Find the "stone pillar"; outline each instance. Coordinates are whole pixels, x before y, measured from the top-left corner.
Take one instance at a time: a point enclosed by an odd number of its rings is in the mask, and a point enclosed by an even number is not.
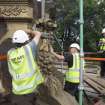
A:
[[[33,0],[0,0],[0,21],[2,21],[3,20],[7,27],[6,26],[7,30],[6,28],[7,31],[4,35],[0,36],[1,37],[0,40],[0,44],[6,39],[11,37],[14,31],[21,29],[25,30],[26,29],[27,29],[32,22],[33,16]],[[1,22],[2,24],[0,24],[1,25],[0,28],[1,26],[2,28],[3,22]]]

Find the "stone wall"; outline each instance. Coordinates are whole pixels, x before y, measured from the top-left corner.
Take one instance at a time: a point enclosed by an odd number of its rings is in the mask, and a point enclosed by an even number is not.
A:
[[[6,33],[2,35],[0,35],[1,36],[2,36],[0,39],[0,44],[6,39],[10,37],[11,37],[12,33],[17,30],[20,29],[24,29],[24,30],[28,28],[32,21],[33,17],[33,0],[0,0],[0,23],[2,28],[3,21],[2,23],[1,21],[3,20],[7,27],[4,27],[8,29],[4,29],[8,31],[3,33]]]

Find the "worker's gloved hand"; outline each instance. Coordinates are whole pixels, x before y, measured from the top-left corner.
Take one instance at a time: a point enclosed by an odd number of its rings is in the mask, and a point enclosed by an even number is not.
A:
[[[39,37],[42,33],[38,31],[33,31],[28,29],[24,31],[29,35],[30,40],[31,39],[34,38],[35,35],[39,35]]]

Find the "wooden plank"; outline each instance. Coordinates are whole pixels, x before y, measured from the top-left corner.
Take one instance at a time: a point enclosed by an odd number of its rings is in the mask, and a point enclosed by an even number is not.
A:
[[[87,84],[98,92],[105,95],[105,88],[104,88],[99,85],[96,85],[98,84],[93,81],[87,78],[86,80],[85,78],[85,81]]]
[[[88,73],[84,73],[84,79],[88,78],[88,76],[90,76],[94,78],[98,77],[98,74]]]
[[[98,93],[94,93],[87,91],[86,90],[86,94],[90,97],[99,97],[99,93],[97,94]]]
[[[98,78],[94,77],[94,78],[90,76],[87,77],[92,80],[96,83],[98,84],[105,89],[105,79]]]
[[[98,83],[100,85],[105,88],[105,79],[97,78],[99,79],[94,78],[94,81]]]
[[[102,100],[100,100],[93,105],[105,105],[105,102]]]
[[[94,94],[98,94],[100,93],[96,91],[92,88],[88,87],[84,87],[84,90],[87,92],[96,93]]]

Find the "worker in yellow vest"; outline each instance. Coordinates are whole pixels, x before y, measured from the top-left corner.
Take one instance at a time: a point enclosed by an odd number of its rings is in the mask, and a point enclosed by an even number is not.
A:
[[[99,41],[98,45],[98,49],[102,58],[105,58],[105,27],[102,31],[102,36]],[[101,77],[105,78],[105,61],[101,61],[101,68],[100,75]]]
[[[25,31],[21,30],[16,30],[18,31],[14,32],[12,39],[12,43],[15,44],[16,47],[9,50],[8,53],[8,64],[9,72],[12,78],[12,91],[13,93],[11,97],[13,105],[33,105],[35,98],[35,94],[33,94],[37,91],[37,87],[41,84],[43,83],[44,79],[37,65],[36,59],[36,52],[37,46],[39,42],[41,35],[41,33],[37,31],[33,31],[29,30]],[[30,39],[31,38],[33,39]]]
[[[79,78],[80,74],[79,72],[80,68],[80,56],[79,52],[80,50],[80,46],[76,43],[72,43],[74,44],[71,44],[69,48],[69,52],[67,54],[61,55],[58,54],[53,51],[53,48],[51,48],[51,50],[52,54],[58,58],[59,60],[63,60],[68,63],[69,70],[66,72],[65,77],[65,83],[64,90],[68,92],[72,95],[75,96],[75,97],[78,102],[78,96],[79,98],[78,93],[79,93],[78,90],[78,86],[80,82]]]

